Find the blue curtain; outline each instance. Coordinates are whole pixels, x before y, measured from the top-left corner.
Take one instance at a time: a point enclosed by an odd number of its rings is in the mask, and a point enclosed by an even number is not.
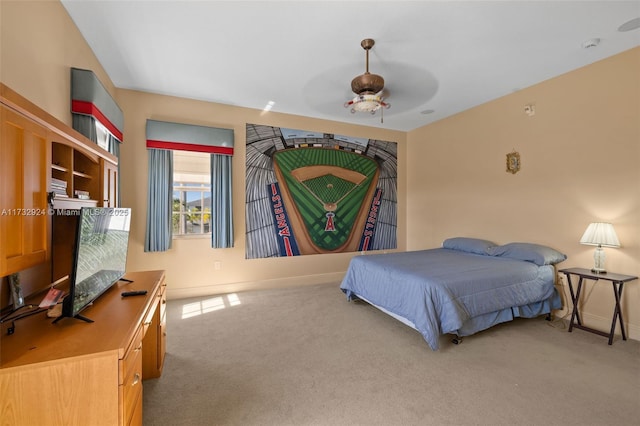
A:
[[[171,150],[153,149],[148,149],[148,186],[147,219],[145,239],[145,252],[165,251],[171,248],[172,236],[173,179],[173,154]]]
[[[81,133],[96,144],[97,140],[96,119],[92,116],[81,114],[72,113],[73,128]],[[117,157],[118,161],[117,188],[117,195],[116,206],[121,206],[120,183],[120,142],[114,135],[107,131],[108,151]]]
[[[121,194],[120,187],[121,189],[120,182],[121,184],[120,175],[120,141],[110,133],[108,135],[109,148],[109,152],[117,157],[118,161],[117,172],[117,195],[116,206],[121,206]]]
[[[72,113],[72,127],[79,132],[95,143],[97,143],[96,121],[94,117],[88,115]]]
[[[212,207],[211,223],[212,235],[212,248],[230,248],[234,245],[233,222],[232,195],[232,157],[227,155],[211,154],[210,169],[211,167],[211,185]]]

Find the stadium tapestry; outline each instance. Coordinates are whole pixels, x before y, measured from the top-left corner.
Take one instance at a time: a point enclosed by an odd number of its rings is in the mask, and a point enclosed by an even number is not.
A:
[[[393,249],[397,247],[397,143],[393,142],[253,124],[246,124],[246,259],[258,258]]]

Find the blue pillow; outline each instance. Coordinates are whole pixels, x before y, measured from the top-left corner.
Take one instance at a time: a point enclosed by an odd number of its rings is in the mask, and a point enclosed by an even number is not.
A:
[[[463,237],[457,237],[453,238],[449,238],[444,241],[442,246],[443,248],[478,254],[486,255],[488,249],[496,246],[496,244],[490,241],[486,240],[473,238]]]
[[[520,243],[516,242],[494,247],[488,249],[488,254],[492,256],[504,257],[526,261],[528,261],[540,266],[547,265],[552,265],[564,261],[567,257],[565,254],[561,253],[554,249],[546,246],[532,243]]]

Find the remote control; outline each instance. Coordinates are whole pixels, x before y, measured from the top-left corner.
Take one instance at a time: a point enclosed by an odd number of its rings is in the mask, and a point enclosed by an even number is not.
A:
[[[147,294],[147,290],[142,290],[138,291],[130,291],[122,292],[121,295],[123,297],[137,296],[141,295],[145,295]]]

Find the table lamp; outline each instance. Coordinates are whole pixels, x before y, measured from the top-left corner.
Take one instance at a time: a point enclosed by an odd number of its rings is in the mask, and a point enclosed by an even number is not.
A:
[[[599,223],[590,223],[579,242],[582,244],[589,245],[595,245],[596,247],[594,255],[594,268],[591,269],[592,272],[604,274],[607,272],[604,267],[605,261],[605,254],[602,247],[620,247],[620,243],[612,224],[610,223],[597,222]]]

